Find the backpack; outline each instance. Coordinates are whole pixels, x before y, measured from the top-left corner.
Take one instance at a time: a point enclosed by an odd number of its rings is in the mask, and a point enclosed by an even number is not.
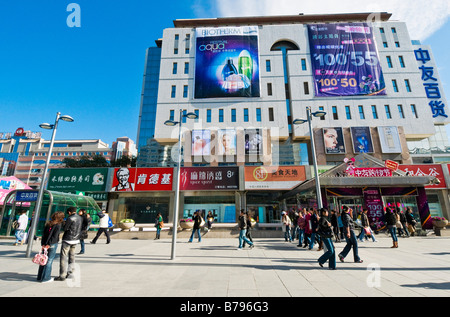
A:
[[[17,229],[19,226],[19,224],[17,220],[15,220],[12,224],[12,228],[15,229]]]

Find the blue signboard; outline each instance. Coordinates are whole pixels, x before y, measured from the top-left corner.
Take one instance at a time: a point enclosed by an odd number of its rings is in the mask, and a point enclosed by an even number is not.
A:
[[[195,78],[195,87],[194,98],[246,97],[260,97],[258,41],[258,26],[241,27],[200,28],[196,29],[196,55]]]
[[[336,24],[320,24],[308,25],[309,40],[312,66],[316,97],[355,96],[363,96],[386,95],[386,90],[385,83],[372,30],[372,28],[366,23],[354,23],[350,24],[342,23]]]
[[[27,190],[29,191],[16,191],[16,197],[15,201],[18,202],[32,202],[37,201],[38,193],[38,191],[31,191]]]

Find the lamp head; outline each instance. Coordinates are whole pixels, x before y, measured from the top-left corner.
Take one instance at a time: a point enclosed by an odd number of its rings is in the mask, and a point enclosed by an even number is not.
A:
[[[166,120],[164,123],[165,125],[170,126],[174,126],[178,124],[178,122],[171,120]]]
[[[71,116],[67,115],[63,115],[62,117],[61,115],[59,119],[67,122],[73,122],[74,120]]]
[[[190,119],[197,119],[199,116],[195,113],[192,112],[188,113],[184,116]]]
[[[311,114],[314,116],[317,117],[322,117],[326,115],[326,112],[324,111],[317,111]]]
[[[50,130],[53,129],[54,125],[47,123],[43,123],[39,125],[40,128],[41,126],[41,128]]]
[[[295,119],[294,121],[293,119],[293,124],[297,125],[306,123],[307,122],[309,121],[305,119]]]

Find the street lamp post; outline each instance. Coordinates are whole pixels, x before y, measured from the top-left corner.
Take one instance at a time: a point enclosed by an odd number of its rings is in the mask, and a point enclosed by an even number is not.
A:
[[[59,119],[67,122],[73,122],[74,120],[71,116],[65,115],[61,116],[61,112],[57,112],[56,118],[54,124],[44,123],[39,125],[41,128],[46,129],[53,130],[50,144],[44,169],[36,203],[34,210],[34,214],[28,235],[28,241],[26,253],[26,258],[31,256],[32,247],[37,226],[39,219],[40,211],[43,199],[44,189],[45,191],[45,184],[46,176],[50,162],[54,143],[58,123]]]
[[[296,125],[301,124],[308,122],[311,141],[311,146],[313,162],[316,181],[316,197],[317,201],[318,209],[321,209],[323,206],[322,201],[322,197],[321,193],[319,176],[317,162],[315,147],[314,137],[312,127],[311,120],[312,122],[312,116],[317,117],[322,117],[326,115],[326,112],[322,111],[318,111],[313,113],[311,113],[311,108],[307,106],[307,119],[295,119],[292,123]]]
[[[181,147],[182,121],[184,117],[191,119],[195,119],[198,118],[198,115],[194,113],[190,113],[184,114],[182,109],[180,109],[179,114],[179,118],[180,118],[178,122],[172,120],[168,120],[163,123],[168,126],[172,126],[179,125],[178,134],[178,141],[179,149],[178,147],[177,170],[177,180],[175,196],[175,209],[173,219],[173,230],[171,256],[171,260],[174,260],[176,257],[176,248],[177,228],[179,208],[180,185],[181,165]]]

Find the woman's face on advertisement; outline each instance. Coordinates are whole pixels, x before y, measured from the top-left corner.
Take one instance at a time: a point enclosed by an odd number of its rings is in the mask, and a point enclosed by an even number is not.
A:
[[[332,149],[336,148],[337,144],[338,144],[337,140],[338,134],[337,136],[337,131],[334,129],[329,129],[325,132],[324,137],[324,139],[326,148],[330,148]]]

